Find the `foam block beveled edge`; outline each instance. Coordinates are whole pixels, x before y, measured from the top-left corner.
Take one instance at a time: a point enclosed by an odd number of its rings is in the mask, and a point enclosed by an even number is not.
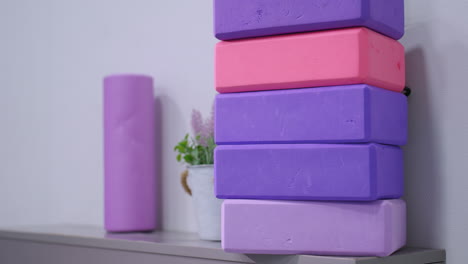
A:
[[[283,201],[247,200],[224,200],[222,210],[222,247],[226,252],[264,254],[307,254],[353,256],[388,256],[406,244],[406,203],[402,200],[382,200],[366,203],[306,202]]]
[[[216,90],[221,93],[243,92],[327,86],[357,84],[362,83],[394,91],[401,92],[405,84],[405,71],[404,48],[399,42],[365,28],[352,28],[309,33],[278,36],[218,43],[216,47],[215,70],[215,80]]]
[[[215,193],[218,199],[261,199],[284,200],[313,200],[336,201],[370,201],[387,198],[400,198],[403,193],[403,157],[402,150],[398,147],[386,145],[374,144],[263,144],[259,145],[222,145],[216,147],[214,167],[215,179]]]
[[[357,0],[353,1],[331,0],[325,2],[316,0],[295,0],[291,1],[277,0],[214,0],[214,28],[215,36],[221,40],[227,40],[293,33],[316,31],[363,26],[395,39],[400,39],[404,34],[404,5],[403,0],[380,1],[372,0]]]
[[[235,144],[262,144],[285,143],[365,143],[369,142],[403,146],[407,139],[407,99],[405,95],[367,85],[359,84],[354,85],[255,92],[218,94],[215,100],[215,140],[218,145]]]

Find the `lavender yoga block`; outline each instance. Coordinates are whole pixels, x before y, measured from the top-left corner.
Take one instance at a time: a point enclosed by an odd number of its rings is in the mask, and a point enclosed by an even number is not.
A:
[[[388,198],[398,198],[402,196],[403,190],[403,158],[401,148],[393,146],[374,144],[269,144],[265,145],[226,145],[218,146],[215,150],[215,193],[218,198],[227,199],[257,199],[290,200],[367,201]]]
[[[277,143],[362,143],[371,142],[395,145],[405,145],[407,138],[407,98],[403,94],[362,84],[354,85],[313,88],[237,93],[217,94],[216,101],[215,140],[217,144],[254,144]]]
[[[242,200],[225,200],[222,209],[222,247],[226,252],[265,254],[307,254],[357,256],[388,256],[406,244],[406,206],[404,200],[384,200],[362,203],[310,202],[284,201]]]
[[[291,0],[214,0],[214,26],[215,36],[221,40],[227,40],[283,34],[364,26],[395,39],[400,39],[404,34],[404,0]]]
[[[156,225],[156,202],[155,143],[155,121],[153,87],[153,81],[151,77],[136,75],[115,75],[104,78],[104,136],[105,194],[105,229],[112,232],[127,231],[138,231],[153,230]]]

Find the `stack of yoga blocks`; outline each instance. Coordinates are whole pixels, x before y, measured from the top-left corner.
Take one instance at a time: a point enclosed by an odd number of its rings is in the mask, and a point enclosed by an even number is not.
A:
[[[397,41],[404,33],[404,0],[214,0],[215,36],[222,41],[216,45],[215,71],[217,95],[215,105],[215,139],[218,146],[215,151],[215,192],[217,197],[224,199],[222,214],[222,246],[227,252],[278,254],[307,254],[365,256],[387,256],[404,246],[406,238],[406,204],[401,198],[403,191],[403,156],[400,147],[407,142],[407,98],[402,92],[405,82],[404,47]]]

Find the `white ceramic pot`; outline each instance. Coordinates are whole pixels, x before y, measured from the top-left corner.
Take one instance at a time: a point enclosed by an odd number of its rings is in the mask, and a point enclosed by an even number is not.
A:
[[[192,193],[192,197],[198,225],[198,233],[200,238],[204,240],[210,240],[217,241],[221,240],[221,208],[222,200],[215,197],[214,188],[214,169],[213,165],[201,165],[197,166],[188,166],[188,179],[187,181]]]

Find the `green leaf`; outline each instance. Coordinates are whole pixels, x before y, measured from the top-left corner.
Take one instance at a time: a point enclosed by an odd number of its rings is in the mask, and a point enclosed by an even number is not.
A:
[[[192,163],[193,161],[193,156],[191,155],[185,155],[184,158],[185,162],[186,162],[193,165]]]
[[[174,151],[178,152],[176,158],[178,162],[183,161],[188,164],[192,165],[209,164],[213,164],[213,156],[216,145],[213,137],[207,137],[207,145],[203,146],[199,144],[200,136],[201,135],[197,135],[191,138],[189,134],[186,134],[183,140],[178,143],[174,148]]]
[[[184,149],[188,146],[188,142],[187,139],[182,140],[181,142],[179,142],[178,146]]]

